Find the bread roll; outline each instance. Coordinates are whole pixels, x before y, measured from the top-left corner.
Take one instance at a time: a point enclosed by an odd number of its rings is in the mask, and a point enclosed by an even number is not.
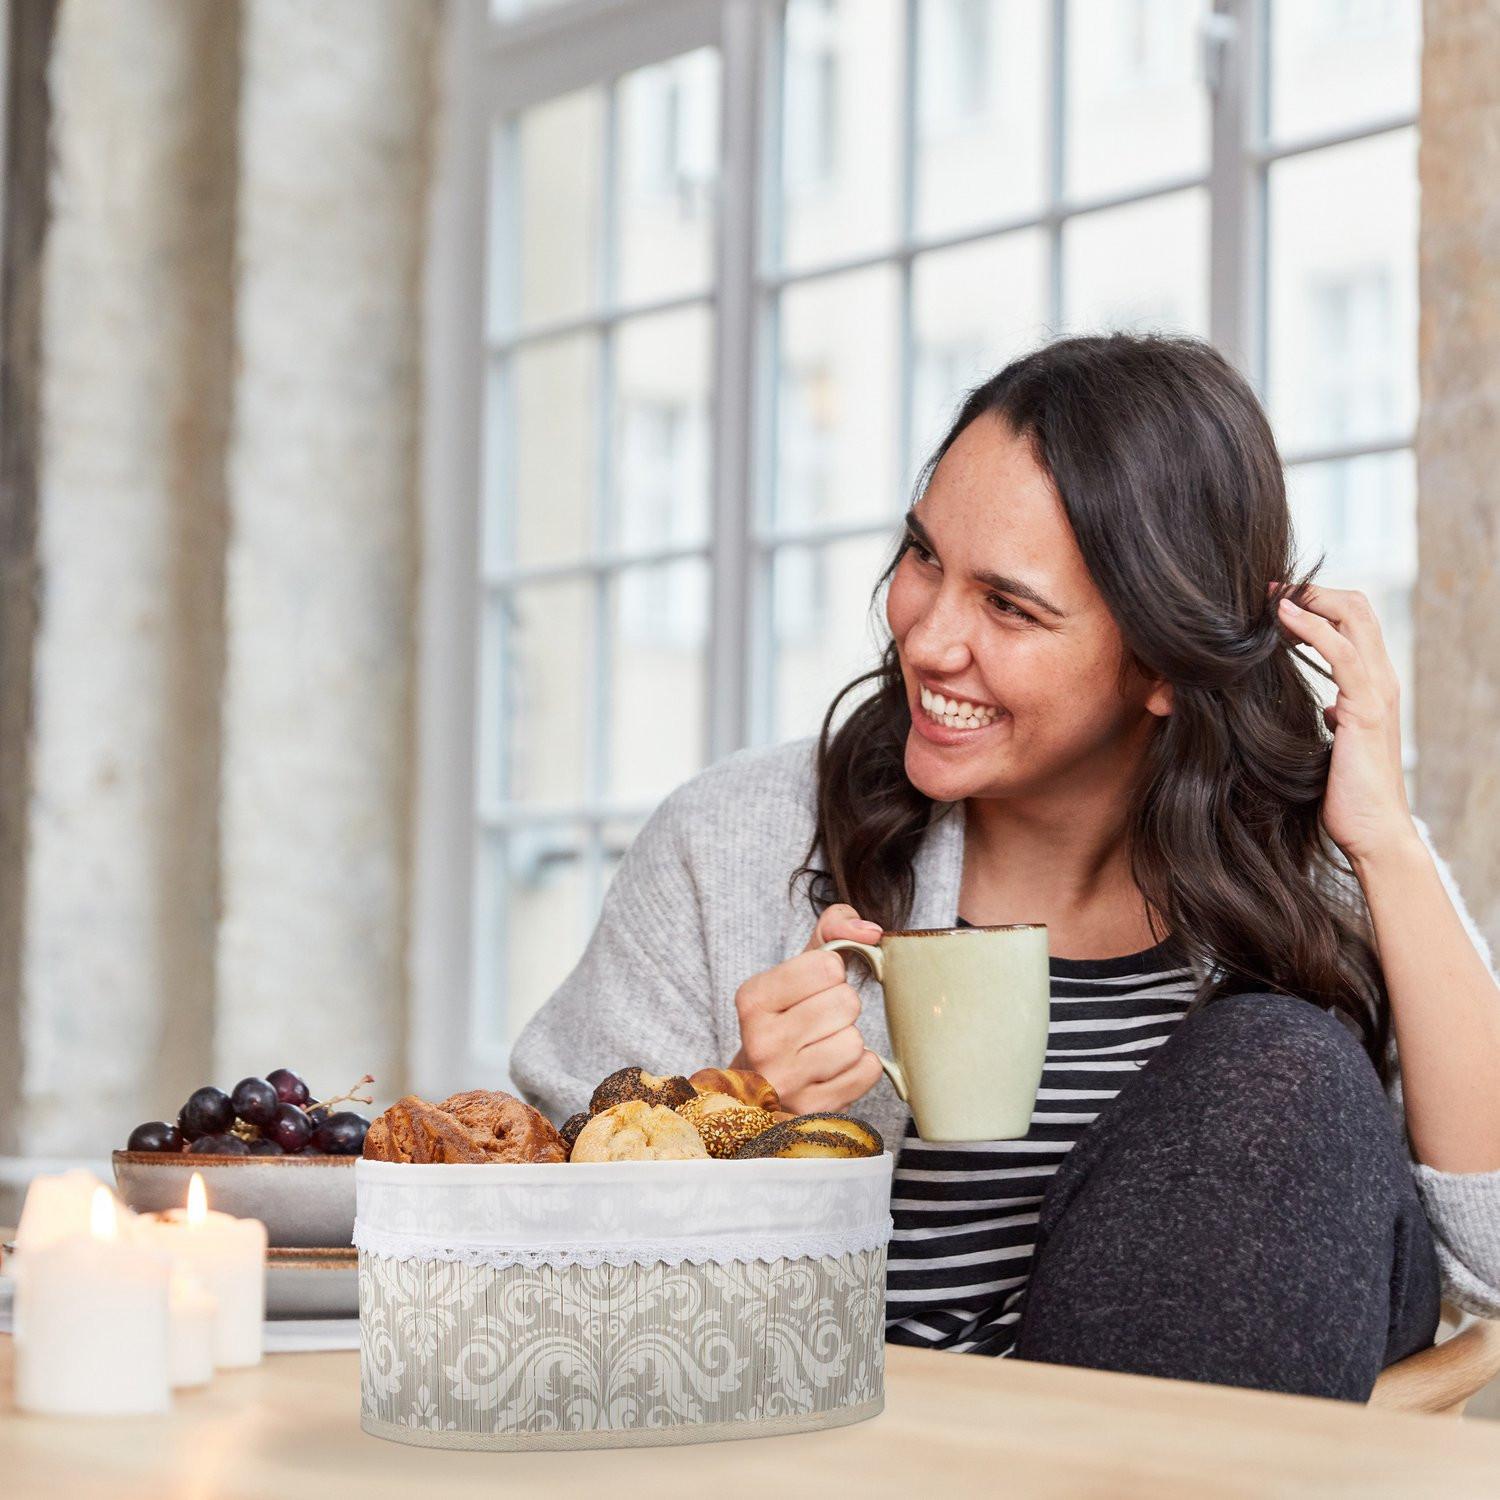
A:
[[[371,1123],[363,1144],[363,1155],[366,1159],[418,1164],[483,1162],[486,1156],[467,1131],[452,1116],[413,1094],[399,1100]]]
[[[367,1159],[422,1164],[544,1163],[566,1161],[567,1153],[561,1138],[546,1118],[524,1102],[502,1091],[474,1091],[452,1096],[436,1106],[414,1095],[404,1097],[370,1124],[362,1155]]]
[[[771,1114],[765,1110],[745,1105],[739,1100],[723,1093],[703,1093],[679,1106],[677,1112],[691,1123],[701,1136],[710,1156],[722,1159],[732,1157],[739,1148],[775,1123]]]
[[[451,1115],[469,1134],[488,1161],[500,1163],[559,1163],[567,1160],[568,1152],[560,1134],[547,1118],[525,1102],[503,1091],[476,1090],[454,1095],[442,1101],[436,1108]]]
[[[588,1111],[580,1111],[569,1117],[560,1128],[559,1132],[566,1148],[570,1153],[578,1135],[591,1117]]]
[[[726,1094],[745,1104],[770,1112],[780,1110],[780,1101],[775,1089],[763,1075],[750,1070],[704,1068],[691,1075],[689,1082],[699,1094],[720,1093]]]
[[[639,1067],[626,1067],[618,1070],[607,1077],[596,1087],[590,1101],[590,1115],[628,1101],[639,1101],[672,1109],[693,1096],[694,1089],[687,1079],[679,1076],[658,1076],[647,1073]]]
[[[596,1113],[580,1131],[571,1154],[571,1160],[576,1163],[634,1160],[683,1160],[708,1157],[708,1153],[702,1138],[690,1122],[671,1109],[637,1100],[629,1100]]]
[[[802,1115],[777,1124],[743,1144],[735,1153],[736,1159],[755,1159],[773,1157],[827,1157],[862,1158],[879,1155],[884,1149],[882,1137],[873,1127],[850,1116],[827,1112]]]

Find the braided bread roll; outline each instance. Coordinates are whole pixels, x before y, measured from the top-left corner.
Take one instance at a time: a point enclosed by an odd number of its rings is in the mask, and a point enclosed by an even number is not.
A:
[[[404,1097],[370,1124],[362,1154],[368,1159],[410,1163],[533,1163],[566,1161],[568,1151],[560,1135],[547,1119],[526,1103],[502,1091],[473,1091],[455,1095],[436,1105],[412,1095]]]
[[[781,1107],[779,1097],[775,1089],[765,1077],[751,1070],[744,1070],[705,1068],[693,1073],[688,1080],[699,1094],[719,1093],[726,1094],[748,1106],[771,1112],[778,1111]]]

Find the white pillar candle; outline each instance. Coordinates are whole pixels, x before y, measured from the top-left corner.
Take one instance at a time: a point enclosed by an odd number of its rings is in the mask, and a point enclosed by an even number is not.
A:
[[[79,1168],[60,1174],[39,1176],[32,1180],[26,1194],[15,1240],[18,1259],[29,1249],[38,1249],[66,1238],[89,1236],[92,1210],[96,1192],[109,1190],[93,1173]]]
[[[214,1364],[219,1369],[255,1365],[262,1359],[267,1235],[263,1222],[208,1210],[201,1175],[195,1172],[190,1182],[187,1208],[140,1216],[136,1223],[142,1241],[169,1254],[176,1265],[196,1278],[217,1303],[214,1327]]]
[[[210,1382],[214,1369],[214,1341],[217,1301],[194,1276],[174,1266],[171,1278],[169,1300],[169,1361],[170,1383],[174,1389],[202,1386]]]
[[[18,1259],[15,1369],[17,1406],[23,1411],[51,1414],[106,1415],[164,1412],[170,1408],[168,1337],[169,1262],[161,1254],[119,1238],[115,1201],[102,1184],[95,1193],[90,1233],[30,1246]]]

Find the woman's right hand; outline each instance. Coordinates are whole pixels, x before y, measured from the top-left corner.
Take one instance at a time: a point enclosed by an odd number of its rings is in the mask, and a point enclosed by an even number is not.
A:
[[[744,981],[735,996],[742,1044],[731,1066],[759,1071],[777,1089],[783,1108],[797,1114],[844,1109],[874,1086],[882,1072],[875,1054],[867,1049],[855,1023],[861,1009],[859,995],[847,981],[842,953],[819,951],[822,944],[840,937],[875,944],[883,934],[879,925],[861,920],[853,907],[843,903],[824,910],[804,952]]]

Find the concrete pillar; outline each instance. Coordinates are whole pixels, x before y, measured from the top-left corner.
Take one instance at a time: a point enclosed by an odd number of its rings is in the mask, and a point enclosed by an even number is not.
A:
[[[34,667],[34,726],[23,974],[23,1153],[103,1153],[135,1122],[172,1110],[207,1067],[212,996],[224,449],[228,395],[237,7],[214,0],[69,0],[59,8],[51,69],[51,221],[43,257],[38,542],[41,606]]]
[[[387,1098],[400,1087],[403,1059],[419,386],[419,282],[435,6],[403,0],[245,0],[242,44],[236,406],[231,452],[222,821],[223,912],[218,961],[217,1074],[222,1080],[284,1064],[303,1069],[316,1091],[329,1092],[370,1070]]]
[[[47,143],[50,108],[47,79],[56,11],[55,0],[19,5],[10,0],[0,6],[0,65],[5,105],[0,126],[0,331],[0,619],[0,1157],[19,1150],[22,1120],[22,1001],[26,856],[31,778],[32,678],[39,587],[36,531],[39,458],[40,282],[47,216]],[[0,1220],[10,1224],[3,1190],[0,1185]]]
[[[1425,0],[1421,125],[1420,346],[1421,410],[1417,449],[1419,578],[1415,595],[1417,802],[1493,949],[1500,953],[1500,484],[1500,196],[1500,4],[1495,0]]]

